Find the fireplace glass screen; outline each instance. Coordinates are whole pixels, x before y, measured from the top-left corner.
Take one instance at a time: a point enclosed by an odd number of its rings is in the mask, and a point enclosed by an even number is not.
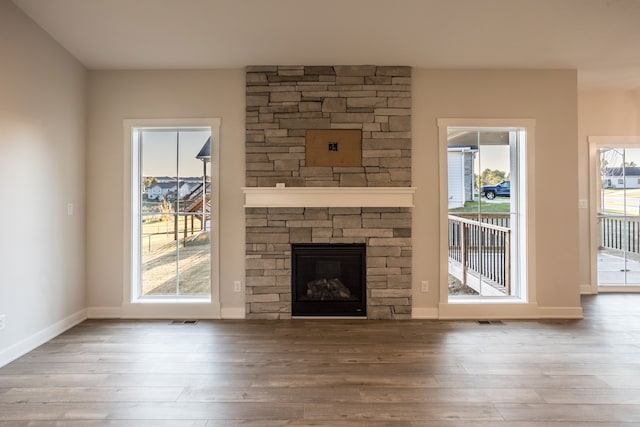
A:
[[[292,249],[292,316],[366,316],[366,250],[364,244],[293,244]]]

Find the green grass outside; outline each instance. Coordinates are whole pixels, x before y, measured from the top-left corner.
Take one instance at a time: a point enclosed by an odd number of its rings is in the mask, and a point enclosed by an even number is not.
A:
[[[488,203],[484,200],[476,201],[466,202],[463,208],[450,209],[448,213],[475,213],[479,211],[486,213],[510,213],[510,202],[507,201],[503,203],[498,202],[496,203]]]

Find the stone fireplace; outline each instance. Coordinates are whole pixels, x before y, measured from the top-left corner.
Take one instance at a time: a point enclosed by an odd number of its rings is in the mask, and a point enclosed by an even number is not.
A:
[[[364,246],[365,258],[363,309],[369,319],[405,319],[411,317],[411,231],[413,196],[411,184],[411,68],[405,67],[350,66],[253,66],[247,68],[246,127],[246,181],[245,196],[246,232],[246,318],[278,319],[291,318],[293,302],[292,248],[323,244]],[[361,166],[307,165],[306,136],[308,130],[335,130],[356,129],[361,132]],[[336,149],[335,144],[329,143],[329,150]],[[346,315],[335,309],[333,315]]]

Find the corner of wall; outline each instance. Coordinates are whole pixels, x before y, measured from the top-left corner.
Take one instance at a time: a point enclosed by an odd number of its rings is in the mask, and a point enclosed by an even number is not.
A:
[[[82,309],[71,315],[25,338],[13,345],[1,351],[0,352],[0,368],[24,355],[87,319],[86,309]]]

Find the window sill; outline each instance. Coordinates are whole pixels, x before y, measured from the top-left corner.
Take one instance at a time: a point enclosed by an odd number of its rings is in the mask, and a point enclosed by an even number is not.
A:
[[[137,299],[131,302],[131,304],[173,304],[171,305],[180,304],[211,304],[211,297],[179,297],[181,298],[173,297],[160,297],[146,296]]]

